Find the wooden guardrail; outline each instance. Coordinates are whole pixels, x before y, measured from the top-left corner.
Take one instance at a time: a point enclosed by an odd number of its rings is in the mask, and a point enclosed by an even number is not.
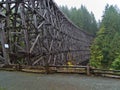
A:
[[[49,66],[51,69],[51,67],[55,67],[57,71],[57,72],[70,73],[83,73],[89,75],[96,75],[110,77],[116,78],[120,78],[120,70],[113,70],[101,69],[97,69],[92,67],[88,65],[89,66],[69,66],[66,65],[62,66]]]
[[[48,67],[52,70],[54,70],[59,73],[79,73],[86,74],[86,72],[88,76],[90,74],[89,71],[90,73],[89,69],[90,71],[89,67],[85,66],[72,66],[64,65],[60,66],[62,65],[58,65],[56,66],[55,64],[54,66],[50,66]]]
[[[96,75],[110,77],[116,78],[120,78],[120,70],[113,70],[99,69],[94,68],[88,65],[89,66],[81,66],[77,65],[73,66],[63,65],[55,65],[49,66],[51,65],[45,66],[30,66],[16,65],[12,65],[10,66],[5,66],[0,68],[0,70],[8,70],[12,71],[10,70],[14,71],[14,70],[27,72],[36,73],[76,73],[90,75]]]
[[[91,73],[95,75],[100,75],[109,77],[113,77],[120,78],[120,70],[113,70],[101,69],[92,69],[92,72]]]

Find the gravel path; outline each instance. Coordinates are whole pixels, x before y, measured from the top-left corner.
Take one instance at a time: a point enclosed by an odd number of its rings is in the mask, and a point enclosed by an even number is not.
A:
[[[120,79],[103,78],[101,77],[92,77],[92,76],[90,77],[77,74],[52,74],[48,75],[42,74],[34,74],[18,72],[12,72],[0,71],[0,87],[5,88],[4,90],[120,90]]]

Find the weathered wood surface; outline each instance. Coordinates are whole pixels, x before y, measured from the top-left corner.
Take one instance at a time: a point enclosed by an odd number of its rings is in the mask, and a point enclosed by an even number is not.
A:
[[[92,67],[88,66],[90,65],[86,66],[80,66],[76,65],[74,66],[62,65],[58,65],[48,66],[50,65],[46,66],[48,65],[42,66],[29,66],[16,64],[10,65],[4,65],[0,64],[0,70],[13,71],[18,71],[32,73],[42,73],[40,74],[44,73],[42,74],[48,73],[46,74],[57,73],[65,73],[70,74],[68,73],[73,74],[85,74],[89,76],[101,76],[105,77],[118,78],[120,79],[120,70],[110,70],[100,69],[96,69]]]
[[[48,64],[51,65],[65,65],[70,59],[75,62],[73,63],[75,64],[79,64],[84,61],[89,60],[90,56],[90,47],[93,37],[93,36],[80,29],[71,22],[59,9],[57,5],[52,1],[54,0],[0,0],[0,17],[5,16],[3,20],[4,26],[3,30],[5,31],[6,43],[9,44],[9,50],[8,48],[7,52],[9,55],[11,64],[15,64],[17,63],[25,65],[40,65],[40,66]],[[7,57],[2,54],[0,54],[1,56],[0,57],[6,58]],[[1,53],[5,51],[3,50],[2,49]],[[10,60],[5,60],[8,61]]]

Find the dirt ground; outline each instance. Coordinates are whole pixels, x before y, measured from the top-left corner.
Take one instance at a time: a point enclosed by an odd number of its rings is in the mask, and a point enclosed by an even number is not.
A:
[[[120,90],[120,79],[116,79],[106,78],[101,77],[85,76],[77,74],[48,74],[50,75],[42,74],[34,74],[28,73],[16,72],[12,72],[0,71],[0,87],[5,88],[2,90]]]

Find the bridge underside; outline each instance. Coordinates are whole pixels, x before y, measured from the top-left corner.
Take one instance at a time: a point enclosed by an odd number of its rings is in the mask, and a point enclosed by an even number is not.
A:
[[[15,64],[17,63],[25,65],[43,65],[47,64],[54,65],[63,65],[67,64],[68,61],[73,63],[74,64],[78,64],[84,61],[89,60],[90,56],[90,45],[93,38],[92,36],[85,32],[81,30],[65,17],[65,15],[61,12],[56,4],[51,0],[0,0],[0,52],[0,62],[6,64]]]

